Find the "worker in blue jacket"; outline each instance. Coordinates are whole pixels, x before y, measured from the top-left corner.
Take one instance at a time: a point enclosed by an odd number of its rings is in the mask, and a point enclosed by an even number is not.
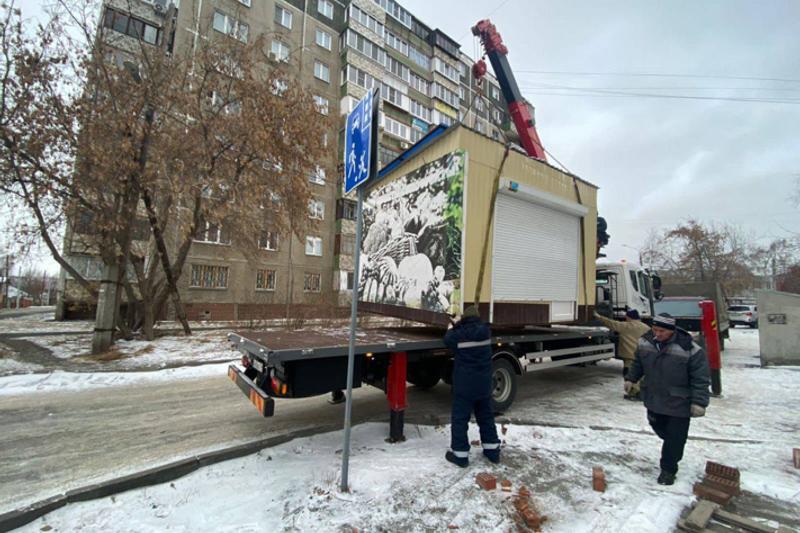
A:
[[[451,326],[444,339],[445,344],[454,352],[453,389],[453,400],[451,418],[451,449],[446,454],[446,459],[460,467],[468,467],[470,445],[467,434],[469,421],[473,411],[479,427],[483,453],[491,463],[498,463],[500,459],[500,443],[495,424],[491,397],[492,377],[491,331],[488,325],[481,321],[477,306],[470,306],[464,312],[462,319]]]

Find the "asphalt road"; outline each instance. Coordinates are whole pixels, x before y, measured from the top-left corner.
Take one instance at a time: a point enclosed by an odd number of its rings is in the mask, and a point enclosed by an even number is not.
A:
[[[0,398],[0,513],[89,483],[108,479],[229,445],[258,440],[311,428],[323,431],[340,428],[343,420],[344,405],[329,405],[326,397],[277,401],[274,418],[263,419],[224,374],[220,377],[59,393],[36,393]],[[581,388],[599,380],[618,379],[617,366],[604,365],[599,367],[554,369],[523,378],[515,405],[533,405],[552,394],[578,394]],[[421,391],[409,386],[406,434],[411,434],[413,423],[445,423],[449,422],[450,388],[441,383],[431,391]],[[353,422],[386,421],[388,434],[388,405],[382,390],[364,386],[354,393]]]

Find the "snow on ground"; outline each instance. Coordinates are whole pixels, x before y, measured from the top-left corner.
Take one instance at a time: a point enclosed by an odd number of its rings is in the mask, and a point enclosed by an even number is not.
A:
[[[25,374],[42,370],[42,366],[35,363],[27,362],[23,362],[13,358],[10,350],[0,348],[0,376],[5,376],[9,374]],[[0,382],[3,378],[0,377]]]
[[[694,419],[677,483],[672,488],[656,485],[660,442],[647,427],[643,405],[622,400],[621,380],[616,373],[620,362],[608,362],[609,377],[588,383],[580,398],[564,394],[520,402],[509,410],[502,465],[491,465],[473,448],[470,467],[463,470],[444,462],[443,454],[449,444],[449,427],[406,425],[406,443],[385,444],[386,424],[362,424],[353,430],[349,494],[338,492],[342,435],[339,431],[296,440],[247,457],[207,467],[175,481],[58,509],[21,530],[33,532],[49,526],[55,531],[261,531],[265,530],[312,531],[442,531],[453,525],[464,531],[507,531],[515,529],[509,496],[499,491],[485,493],[474,484],[475,475],[484,470],[512,481],[515,491],[522,483],[531,490],[536,507],[549,517],[543,531],[564,532],[663,532],[673,530],[680,513],[693,501],[692,484],[701,478],[706,459],[740,467],[745,497],[774,504],[796,528],[800,522],[800,472],[791,466],[791,448],[800,445],[796,406],[800,396],[800,368],[757,368],[758,332],[736,330],[724,355],[723,397],[712,400],[706,419]],[[603,494],[591,491],[591,467],[597,465],[605,468],[609,489]],[[478,439],[477,429],[472,425],[470,439]]]
[[[170,368],[155,371],[135,372],[73,372],[55,371],[47,373],[20,374],[0,377],[0,397],[37,392],[71,392],[94,388],[120,386],[129,386],[144,383],[160,382],[181,379],[193,379],[205,377],[225,375],[229,363],[222,363]]]
[[[82,320],[70,321],[54,321],[54,309],[51,307],[44,307],[41,312],[33,312],[19,316],[15,316],[6,318],[0,313],[0,334],[37,333],[67,331],[84,331],[91,332],[95,324],[91,321]]]

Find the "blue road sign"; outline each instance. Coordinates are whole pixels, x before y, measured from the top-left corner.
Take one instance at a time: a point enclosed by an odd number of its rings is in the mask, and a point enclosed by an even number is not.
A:
[[[346,125],[344,158],[345,164],[345,193],[348,193],[363,183],[369,178],[372,149],[371,143],[372,139],[373,91],[369,91],[348,116]]]

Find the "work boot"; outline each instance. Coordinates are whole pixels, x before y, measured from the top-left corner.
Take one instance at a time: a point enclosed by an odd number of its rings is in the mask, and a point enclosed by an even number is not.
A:
[[[445,456],[446,460],[462,468],[466,468],[468,465],[468,458],[464,457],[458,457],[451,451],[447,451]]]
[[[496,449],[483,449],[483,455],[491,462],[497,465],[500,461],[500,448]]]
[[[663,485],[673,485],[675,481],[676,475],[675,473],[671,473],[664,470],[662,470],[657,480],[658,484]]]

